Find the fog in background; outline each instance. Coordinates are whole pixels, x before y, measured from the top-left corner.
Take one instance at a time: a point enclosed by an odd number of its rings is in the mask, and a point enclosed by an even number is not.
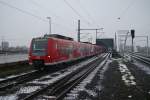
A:
[[[110,38],[108,37],[114,38],[114,35],[117,30],[122,30],[135,29],[136,35],[148,35],[150,38],[150,20],[149,22],[150,14],[150,0],[0,0],[0,42],[3,40],[9,41],[11,46],[18,46],[16,45],[23,46],[21,45],[29,46],[30,42],[33,37],[43,36],[44,34],[49,33],[49,24],[48,19],[46,19],[47,16],[51,17],[52,21],[52,33],[60,34],[71,37],[77,40],[77,22],[79,18],[81,21],[81,28],[105,28],[98,33],[98,38]],[[92,33],[86,37],[86,34],[81,35],[82,38],[81,41],[91,41],[92,38],[92,42],[95,43],[95,31],[81,31],[81,33]]]

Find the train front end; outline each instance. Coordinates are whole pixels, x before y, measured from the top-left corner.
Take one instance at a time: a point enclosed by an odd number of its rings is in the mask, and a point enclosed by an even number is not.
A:
[[[43,69],[45,67],[45,63],[49,62],[50,60],[48,53],[48,39],[46,38],[35,38],[34,40],[33,38],[30,46],[29,57],[29,64],[35,67],[35,69]]]

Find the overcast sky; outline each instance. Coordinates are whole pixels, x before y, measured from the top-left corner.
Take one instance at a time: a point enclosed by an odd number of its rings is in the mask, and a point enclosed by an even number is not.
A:
[[[126,30],[135,29],[136,35],[148,35],[150,38],[150,20],[149,22],[150,14],[150,0],[0,0],[0,39],[2,42],[2,39],[9,41],[11,46],[22,45],[29,46],[31,39],[35,37],[41,36],[49,32],[49,26],[48,19],[45,18],[49,15],[52,19],[52,33],[55,33],[65,35],[77,39],[77,22],[79,18],[81,21],[81,28],[104,28],[98,36],[102,38],[114,37],[115,32],[119,30]],[[80,33],[92,33],[92,35],[89,35],[81,40],[85,41],[89,39],[92,38],[94,43],[95,31],[83,31]],[[87,34],[82,34],[82,38]]]

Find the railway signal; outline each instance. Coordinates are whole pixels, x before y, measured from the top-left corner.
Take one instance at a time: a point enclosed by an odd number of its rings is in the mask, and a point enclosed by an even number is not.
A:
[[[132,55],[133,57],[134,48],[133,44],[133,40],[135,36],[135,30],[132,29],[131,31],[132,43],[132,51],[131,60],[133,63],[133,58]]]
[[[131,30],[131,32],[132,40],[135,36],[135,30]]]

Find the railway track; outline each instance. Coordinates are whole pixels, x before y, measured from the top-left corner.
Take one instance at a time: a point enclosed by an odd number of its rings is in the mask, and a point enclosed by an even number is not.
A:
[[[34,71],[31,71],[27,73],[22,73],[14,76],[10,76],[4,79],[2,79],[0,80],[0,84],[3,83],[14,80],[22,76],[26,76],[26,75],[31,73],[36,72],[36,70],[32,70]]]
[[[149,87],[150,87],[149,83],[150,79],[150,78],[149,74],[147,72],[148,70],[145,71],[145,70],[143,70],[141,65],[140,64],[138,65],[134,63],[130,63],[126,62],[124,63],[126,64],[128,68],[131,72],[135,78],[136,84],[133,88],[134,89],[139,92],[140,95],[144,95],[145,97],[142,98],[147,98],[142,100],[149,100],[150,98],[150,91],[149,93],[150,89]],[[148,66],[144,66],[144,69],[146,69],[146,67],[149,69],[149,66]]]
[[[23,94],[25,93],[18,93],[20,92],[17,91],[20,91],[17,89],[20,89],[21,92],[22,92],[23,89],[27,87],[25,86],[31,85],[30,87],[34,86],[35,85],[35,86],[41,83],[36,82],[38,83],[35,82],[34,84],[34,80],[46,80],[43,78],[44,79],[40,78],[45,76],[46,78],[49,77],[53,77],[52,80],[59,80],[59,77],[58,79],[55,79],[55,75],[57,77],[58,75],[58,78],[60,74],[61,77],[61,74],[65,73],[67,70],[70,74],[71,72],[72,71],[72,72],[76,69],[80,69],[81,70],[83,66],[84,66],[88,63],[90,63],[96,60],[97,59],[99,58],[97,57],[94,57],[85,61],[80,62],[80,64],[77,64],[73,65],[71,70],[68,69],[71,67],[68,67],[68,68],[61,70],[57,71],[53,73],[47,73],[47,77],[45,72],[44,71],[42,75],[41,76],[41,72],[36,72],[33,76],[32,72],[31,74],[26,76],[26,78],[18,78],[13,80],[13,79],[10,81],[7,80],[9,84],[5,85],[7,84],[1,83],[1,85],[2,85],[0,89],[0,98],[3,98],[8,99],[6,98],[10,96],[7,96],[12,94],[10,93],[16,93],[13,95],[16,95],[16,98],[17,96],[18,95]],[[24,96],[18,97],[18,99],[21,99],[26,98],[26,94],[27,96],[29,94],[27,93],[26,92]],[[45,85],[43,85],[42,83],[41,87],[39,85],[40,89],[42,87],[42,88],[48,85],[43,84]],[[100,57],[104,56],[102,55],[100,56],[99,57]],[[35,90],[38,91],[38,90],[39,89]],[[19,80],[17,81],[14,80]],[[32,85],[33,83],[34,85]],[[33,93],[35,93],[34,91]],[[67,77],[67,74],[66,75]],[[33,77],[34,76],[36,77]],[[72,70],[73,69],[73,71]]]
[[[0,81],[0,91],[4,91],[4,90],[12,88],[14,86],[21,84],[25,82],[27,82],[40,77],[45,75],[48,74],[52,73],[53,71],[52,72],[48,71],[43,71],[33,70],[33,71],[26,73],[24,73],[19,75],[13,76],[15,77],[7,78],[5,79]],[[57,69],[56,71],[58,71]]]
[[[21,100],[27,100],[36,99],[34,100],[39,99],[44,99],[42,98],[43,96],[40,94],[44,94],[44,97],[47,96],[45,97],[49,97],[46,99],[51,99],[60,100],[65,97],[66,93],[68,92],[79,83],[89,75],[99,64],[100,63],[104,63],[101,65],[104,65],[106,61],[106,60],[109,55],[105,55],[105,57],[104,58],[100,60],[101,59],[96,59],[96,60],[90,63],[78,70],[72,73],[71,73],[68,75],[55,82],[52,84],[50,84],[46,86],[45,87],[40,89],[37,91],[36,91],[24,98]]]
[[[30,79],[27,79],[31,76],[38,74],[38,71],[37,70],[33,70],[33,71],[26,73],[22,73],[24,74],[17,75],[14,77],[8,78],[0,81],[0,91],[4,90],[5,89],[13,87],[13,86],[21,83]]]
[[[147,74],[147,70],[148,71],[150,67],[149,68],[150,62],[150,58],[146,56],[136,53],[128,53],[128,56],[132,56],[136,60],[134,63],[126,62],[125,63],[128,67],[135,77],[135,79],[137,83],[137,85],[136,85],[132,88],[139,92],[139,94],[141,94],[145,96],[146,100],[149,100],[150,98],[150,92],[148,92],[149,90],[149,85],[146,84],[150,82],[148,82],[150,78],[149,79],[149,74]],[[141,62],[137,64],[136,64],[137,62]]]
[[[150,65],[150,58],[149,58],[145,56],[140,55],[135,53],[132,54],[132,53],[127,54],[130,55],[134,58],[147,64]]]
[[[136,54],[142,56],[149,58],[150,58],[150,56],[149,55],[136,52],[133,54]]]

